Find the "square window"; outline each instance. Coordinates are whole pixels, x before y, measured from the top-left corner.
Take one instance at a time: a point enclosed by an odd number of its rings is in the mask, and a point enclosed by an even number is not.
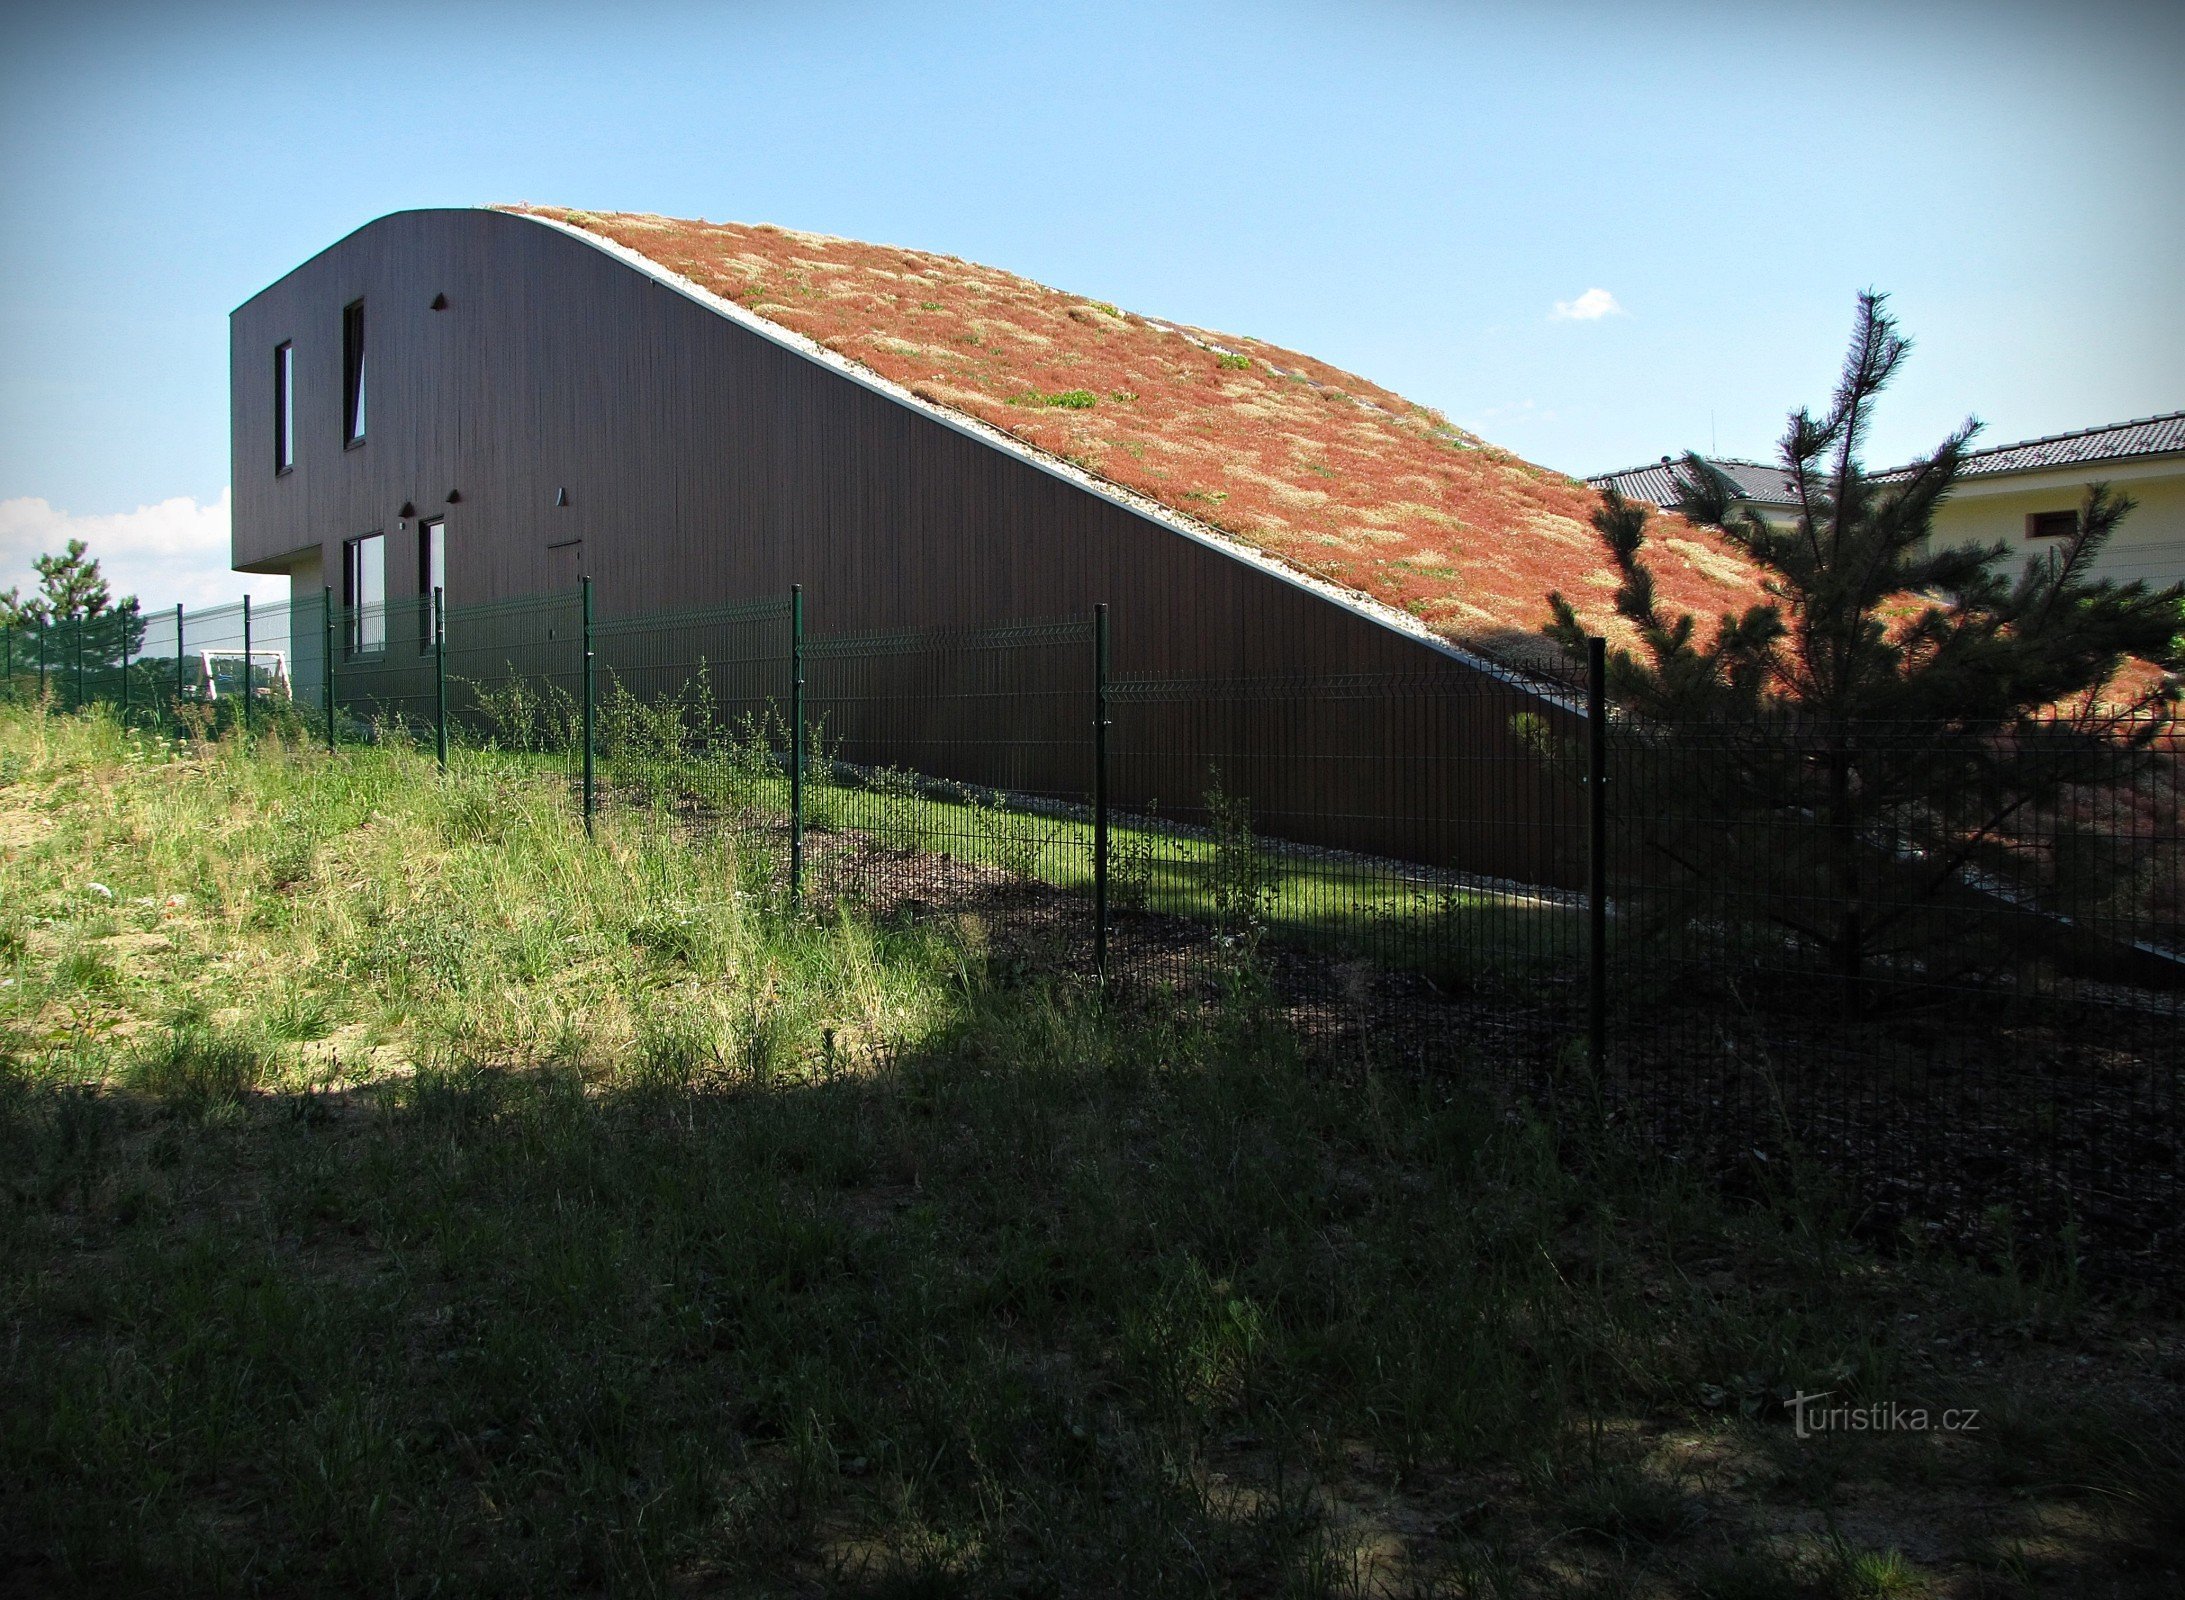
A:
[[[2028,538],[2072,537],[2078,532],[2078,514],[2074,509],[2027,514],[2025,531]]]

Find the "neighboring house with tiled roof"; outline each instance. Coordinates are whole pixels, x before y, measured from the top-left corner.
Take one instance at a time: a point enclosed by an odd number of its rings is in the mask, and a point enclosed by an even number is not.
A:
[[[2158,587],[2185,580],[2185,410],[2146,418],[1976,450],[1967,455],[1957,487],[1934,516],[1935,538],[1953,543],[2006,543],[2016,551],[2037,551],[2072,530],[2087,484],[2101,480],[2133,498],[2138,506],[2119,528],[2096,566],[2099,574],[2123,580],[2142,579]]]
[[[2162,586],[2185,580],[2185,411],[1976,450],[1967,454],[1957,487],[1934,516],[1935,537],[1951,543],[2006,543],[2015,551],[2035,552],[2071,529],[2088,483],[2104,480],[2139,503],[2111,540],[2096,569],[2103,575]],[[1771,522],[1789,522],[1795,515],[1794,489],[1779,466],[1708,456],[1709,462],[1741,489],[1743,503]],[[1682,459],[1664,456],[1656,463],[1587,478],[1595,488],[1614,487],[1627,498],[1670,508],[1678,499]],[[1908,465],[1874,475],[1884,481],[1904,476]]]
[[[1020,634],[1022,624],[1110,617],[1117,680],[1455,684],[1404,748],[1523,755],[1536,720],[1576,715],[1564,688],[1523,667],[1541,655],[1550,590],[1562,590],[1590,627],[1631,640],[1613,605],[1618,575],[1590,522],[1600,496],[1585,484],[1495,447],[1381,385],[1267,342],[1154,318],[947,255],[765,226],[520,207],[396,212],[336,242],[237,308],[231,317],[232,563],[328,600],[341,625],[296,644],[295,682],[355,700],[408,659],[413,676],[430,628],[384,621],[440,591],[461,621],[480,603],[587,592],[603,626],[800,593],[812,638]],[[1402,853],[1534,883],[1572,873],[1545,802],[1474,761],[1446,795],[1372,790],[1371,783],[1441,784],[1445,762],[1377,765],[1345,756],[1285,763],[1250,793],[1296,840]],[[1015,745],[968,721],[992,696],[932,692],[930,737],[954,753],[928,775],[1059,795],[1082,777],[1080,662],[1065,691],[1025,693]],[[1658,544],[1664,603],[1713,616],[1760,596],[1755,569],[1723,539],[1670,518]],[[1265,742],[1310,755],[1356,750],[1362,724],[1352,702],[1269,693],[1220,712],[1228,738],[1269,717]],[[837,721],[829,729],[867,766],[916,765],[910,721],[886,733]],[[1144,766],[1146,803],[1203,793],[1208,777]],[[1006,767],[1017,748],[1036,749],[1045,777]],[[608,646],[605,671],[647,680]],[[1444,831],[1400,837],[1390,818]]]
[[[1788,477],[1779,467],[1737,458],[1703,457],[1739,490],[1739,504],[1752,509],[1771,522],[1787,521],[1795,514],[1796,502]],[[1673,507],[1681,494],[1682,457],[1662,456],[1657,463],[1588,477],[1587,483],[1596,488],[1615,488],[1625,499],[1646,502],[1664,509]]]

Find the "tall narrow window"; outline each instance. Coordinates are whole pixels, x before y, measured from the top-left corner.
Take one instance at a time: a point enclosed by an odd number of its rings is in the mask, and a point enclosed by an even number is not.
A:
[[[422,622],[420,648],[429,652],[433,645],[433,601],[435,594],[442,594],[444,603],[445,575],[445,519],[431,519],[419,524],[418,564]]]
[[[284,342],[276,348],[274,372],[274,452],[276,474],[289,472],[294,464],[294,353],[292,343]]]
[[[354,445],[363,442],[366,425],[366,388],[364,303],[360,300],[345,307],[343,313],[344,445]]]
[[[346,618],[346,646],[350,655],[384,650],[386,641],[384,536],[376,533],[345,542],[343,596]]]

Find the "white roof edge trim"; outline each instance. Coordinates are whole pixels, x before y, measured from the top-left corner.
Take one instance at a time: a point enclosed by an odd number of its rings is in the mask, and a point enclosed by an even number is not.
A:
[[[888,399],[1171,531],[1262,571],[1410,639],[1511,688],[1577,715],[1584,709],[1573,697],[1555,693],[1513,668],[1442,638],[1402,610],[1291,567],[1269,554],[1041,450],[992,425],[921,398],[903,386],[668,269],[633,248],[571,224],[529,212],[494,211],[564,233],[636,269],[657,282],[784,349],[823,366]]]

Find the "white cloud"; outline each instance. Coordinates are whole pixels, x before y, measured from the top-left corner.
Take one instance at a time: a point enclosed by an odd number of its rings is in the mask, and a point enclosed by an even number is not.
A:
[[[1612,293],[1602,288],[1594,287],[1586,290],[1574,300],[1556,302],[1551,313],[1551,320],[1596,320],[1612,315],[1624,315],[1624,310]]]
[[[36,556],[62,550],[71,538],[82,538],[116,595],[136,594],[147,609],[160,609],[180,602],[192,608],[237,600],[249,589],[265,600],[286,600],[286,579],[239,574],[230,570],[230,492],[224,488],[217,500],[206,505],[181,496],[129,512],[103,515],[76,515],[54,507],[42,498],[24,497],[0,501],[0,590],[14,584],[28,595],[38,584],[31,563]]]

